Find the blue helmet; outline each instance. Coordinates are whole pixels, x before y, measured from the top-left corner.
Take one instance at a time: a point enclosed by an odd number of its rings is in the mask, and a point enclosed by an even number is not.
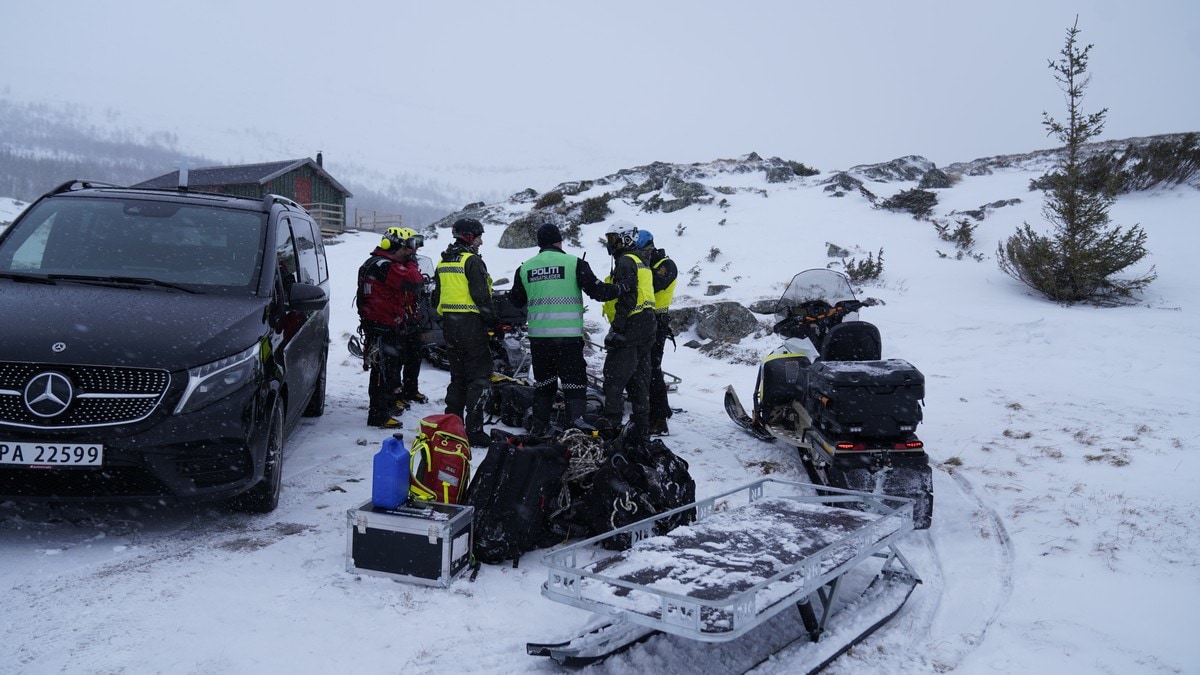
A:
[[[644,248],[653,244],[653,234],[647,230],[639,229],[635,245],[638,248]]]

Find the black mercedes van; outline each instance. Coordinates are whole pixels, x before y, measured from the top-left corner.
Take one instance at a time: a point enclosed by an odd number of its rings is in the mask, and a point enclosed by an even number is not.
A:
[[[0,236],[0,500],[188,502],[224,500],[243,511],[266,513],[278,505],[285,438],[301,416],[323,414],[329,334],[329,273],[319,228],[301,206],[275,194],[260,200],[177,189],[142,189],[71,180],[32,203]]]

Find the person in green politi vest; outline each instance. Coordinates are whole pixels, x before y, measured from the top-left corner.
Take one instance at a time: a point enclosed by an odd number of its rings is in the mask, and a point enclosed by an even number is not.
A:
[[[566,425],[571,425],[582,417],[586,408],[586,367],[584,357],[583,293],[600,302],[616,299],[621,287],[600,281],[585,260],[564,252],[562,233],[556,224],[546,222],[536,231],[539,252],[517,268],[509,298],[516,307],[527,307],[530,350],[535,383],[531,435],[543,435],[550,431],[553,405],[560,381],[563,393]]]

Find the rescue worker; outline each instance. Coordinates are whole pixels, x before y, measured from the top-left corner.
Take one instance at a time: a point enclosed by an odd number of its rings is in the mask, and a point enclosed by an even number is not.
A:
[[[360,319],[360,330],[365,340],[364,364],[371,372],[368,388],[368,425],[389,428],[400,426],[398,418],[411,402],[424,402],[428,399],[417,390],[422,357],[420,332],[421,318],[418,308],[418,295],[423,287],[423,276],[415,259],[415,251],[423,244],[423,238],[410,228],[390,227],[370,256],[359,268],[357,302]]]
[[[562,233],[556,224],[546,223],[536,231],[539,253],[523,263],[516,271],[509,299],[517,307],[528,307],[527,331],[535,382],[531,434],[541,436],[549,431],[558,382],[562,384],[566,423],[571,424],[580,419],[586,411],[587,374],[583,351],[584,344],[583,293],[600,302],[617,298],[619,287],[598,280],[587,261],[562,251]]]
[[[652,232],[639,229],[637,247],[648,252],[652,275],[657,325],[656,336],[651,355],[649,406],[650,413],[649,434],[658,436],[669,435],[667,419],[673,415],[668,399],[668,392],[662,365],[666,341],[674,337],[670,324],[669,309],[674,293],[678,272],[675,262],[668,257],[666,251],[655,247]]]
[[[484,396],[490,386],[493,364],[489,343],[489,330],[498,325],[492,299],[492,281],[482,257],[478,253],[484,230],[479,220],[461,217],[452,226],[453,241],[442,254],[435,271],[435,286],[431,302],[441,317],[450,377],[445,398],[445,413],[463,417],[470,444],[474,447],[487,447],[491,437],[483,430],[484,410]]]
[[[604,379],[604,418],[611,427],[619,427],[622,422],[624,403],[623,394],[627,389],[632,410],[632,427],[627,437],[643,441],[649,433],[649,395],[650,357],[657,331],[652,276],[647,260],[646,252],[636,247],[638,229],[628,221],[618,221],[609,227],[606,233],[606,248],[615,260],[612,274],[606,281],[618,286],[621,292],[616,299],[604,303],[603,313],[612,325],[604,340],[606,355],[603,371]]]

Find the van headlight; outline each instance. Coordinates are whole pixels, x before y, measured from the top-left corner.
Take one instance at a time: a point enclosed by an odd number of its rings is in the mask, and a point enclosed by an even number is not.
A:
[[[189,369],[187,388],[175,411],[176,414],[193,412],[222,398],[250,383],[257,381],[262,373],[261,347],[256,343],[242,352],[204,365]]]

